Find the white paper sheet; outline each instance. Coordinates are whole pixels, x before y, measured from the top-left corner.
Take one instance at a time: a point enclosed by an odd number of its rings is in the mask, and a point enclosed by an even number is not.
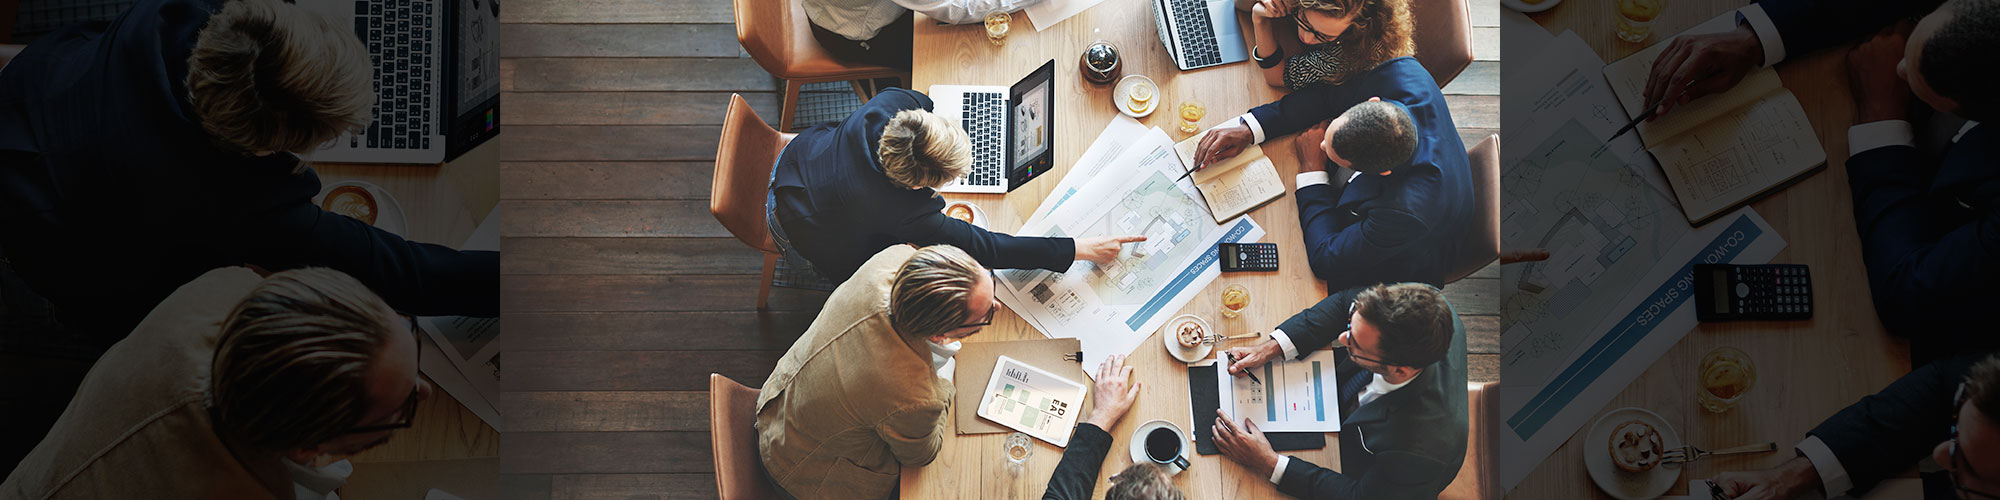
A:
[[[1228,359],[1219,357],[1216,363],[1219,401],[1232,420],[1246,418],[1252,420],[1263,432],[1340,432],[1339,381],[1334,369],[1336,354],[1330,350],[1318,350],[1301,359],[1276,360],[1249,371],[1257,377],[1256,382],[1247,376],[1230,376]]]
[[[1104,0],[1042,0],[1028,6],[1024,10],[1038,32],[1043,31],[1103,1]]]
[[[1149,129],[1133,118],[1120,114],[1111,120],[1075,164],[1069,169],[1053,191],[1044,200],[1030,216],[1030,223],[1041,219],[1070,198],[1088,181],[1099,176],[1128,147]]]
[[[1507,65],[1521,70],[1508,76],[1509,88],[1532,94],[1533,98],[1518,98],[1519,102],[1533,102],[1532,106],[1509,108],[1502,116],[1502,130],[1511,135],[1538,137],[1554,131],[1566,122],[1575,121],[1583,126],[1601,147],[1603,141],[1629,121],[1629,116],[1602,75],[1604,64],[1583,40],[1573,32],[1566,31],[1541,45],[1543,50],[1532,57]],[[1644,144],[1637,132],[1628,132],[1612,142],[1606,149],[1669,201],[1673,202],[1673,191],[1654,158],[1644,150]]]

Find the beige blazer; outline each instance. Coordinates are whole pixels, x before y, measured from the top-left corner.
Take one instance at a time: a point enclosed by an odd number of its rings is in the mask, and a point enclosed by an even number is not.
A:
[[[936,376],[925,340],[905,340],[892,329],[888,317],[889,288],[896,270],[916,251],[908,245],[895,245],[875,255],[833,292],[818,318],[787,352],[760,391],[756,426],[762,460],[768,472],[786,491],[802,499],[887,498],[895,488],[902,466],[923,466],[935,459],[947,430],[946,410],[953,393],[952,385]]]
[[[223,319],[262,279],[243,267],[213,270],[185,285],[164,300],[127,337],[113,346],[97,361],[50,432],[0,485],[0,500],[152,498],[171,499],[292,499],[294,494],[290,480],[277,455],[241,460],[215,434],[204,402],[210,386],[210,366]]]

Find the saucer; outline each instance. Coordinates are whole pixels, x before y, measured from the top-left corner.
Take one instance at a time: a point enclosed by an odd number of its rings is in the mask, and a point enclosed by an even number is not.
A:
[[[1683,470],[1679,464],[1661,464],[1645,472],[1628,472],[1613,465],[1608,446],[1614,426],[1634,419],[1652,426],[1660,435],[1664,449],[1676,448],[1682,444],[1673,428],[1658,414],[1642,408],[1627,407],[1613,410],[1601,416],[1592,423],[1583,441],[1584,459],[1587,471],[1595,483],[1609,495],[1622,500],[1637,500],[1658,498],[1672,487]]]
[[[1159,105],[1160,101],[1164,99],[1163,90],[1153,80],[1143,75],[1133,74],[1120,78],[1111,95],[1112,103],[1121,113],[1134,118],[1143,118],[1150,115]],[[1147,103],[1147,107],[1142,112],[1134,112],[1125,106],[1127,91],[1128,87],[1134,83],[1141,81],[1146,82],[1154,87],[1154,97]]]
[[[1190,319],[1201,327],[1206,335],[1216,335],[1215,331],[1206,321],[1199,317],[1191,314],[1184,314],[1173,318],[1162,326],[1159,332],[1168,353],[1175,358],[1185,363],[1192,364],[1199,362],[1208,357],[1213,351],[1214,347],[1213,343],[1203,343],[1193,348],[1183,347],[1178,341],[1174,328]]]
[[[1552,8],[1561,2],[1561,0],[1544,0],[1539,3],[1530,3],[1523,0],[1501,0],[1503,5],[1518,12],[1527,13],[1532,13],[1544,11]]]
[[[965,201],[948,201],[944,211],[948,215],[949,211],[955,206],[963,205],[970,209],[973,215],[973,220],[968,224],[981,229],[988,229],[987,216],[980,207],[975,204]]]
[[[343,186],[356,186],[365,190],[375,199],[377,216],[373,226],[393,234],[406,237],[407,223],[404,212],[397,201],[385,189],[368,182],[350,180],[325,185],[319,193],[310,200],[316,207],[320,206],[326,195]]]

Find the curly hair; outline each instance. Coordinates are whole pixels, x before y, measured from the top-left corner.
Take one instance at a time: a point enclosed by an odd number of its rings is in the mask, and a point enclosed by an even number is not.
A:
[[[1339,72],[1328,77],[1329,82],[1342,82],[1352,75],[1368,71],[1381,64],[1395,58],[1416,55],[1413,15],[1408,0],[1287,0],[1293,8],[1317,11],[1338,17],[1353,16],[1352,24],[1338,39],[1343,48],[1355,58],[1356,64],[1348,64]]]

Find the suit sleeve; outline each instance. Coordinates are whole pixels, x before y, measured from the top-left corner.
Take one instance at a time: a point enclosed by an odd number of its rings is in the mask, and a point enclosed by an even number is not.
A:
[[[1113,441],[1112,435],[1093,424],[1081,423],[1077,427],[1050,480],[1042,500],[1091,500],[1103,462]]]
[[[1361,221],[1342,227],[1338,225],[1337,193],[1330,185],[1314,185],[1300,188],[1297,193],[1301,225],[1309,263],[1315,275],[1332,283],[1348,284],[1355,280],[1350,271],[1366,270],[1403,254],[1430,230],[1429,224],[1418,214],[1399,208],[1383,207],[1369,210]]]
[[[1348,329],[1350,316],[1349,309],[1361,287],[1333,293],[1312,306],[1284,321],[1279,327],[1293,342],[1301,359],[1316,351],[1333,344],[1340,333]]]
[[[1778,31],[1788,59],[1794,59],[1804,54],[1862,38],[1903,18],[1917,17],[1928,13],[1942,4],[1944,0],[1920,0],[1893,2],[1866,0],[1759,0],[1759,4]]]
[[[1871,149],[1850,157],[1847,163],[1854,202],[1855,218],[1875,306],[1888,328],[1909,335],[1958,335],[1962,332],[1931,332],[1922,325],[1936,304],[1962,301],[1961,297],[1981,295],[1986,285],[2000,276],[2000,210],[1991,208],[1970,222],[1956,227],[1942,227],[1935,222],[1946,215],[1935,213],[1942,202],[1934,199],[1927,189],[1938,168],[1920,159],[1916,149],[1908,146],[1890,146]]]
[[[1902,377],[1883,390],[1843,409],[1814,428],[1808,435],[1817,436],[1832,451],[1853,482],[1856,491],[1865,491],[1883,480],[1900,474],[1912,464],[1927,456],[1937,444],[1949,438],[1954,409],[1952,405],[1957,389],[1967,369],[1984,355],[1970,355],[1940,361],[1921,367]]]
[[[1307,129],[1319,121],[1328,120],[1372,96],[1358,85],[1331,85],[1319,84],[1289,93],[1277,101],[1253,108],[1250,112],[1260,125],[1267,140]]]
[[[944,203],[941,198],[933,197],[932,207],[919,213],[914,219],[903,225],[904,234],[898,235],[902,240],[920,245],[949,244],[960,248],[989,268],[1002,269],[1043,269],[1056,272],[1066,271],[1075,259],[1074,240],[1066,238],[1023,237],[991,232],[942,214]]]
[[[239,242],[248,245],[247,262],[273,271],[305,267],[326,267],[341,271],[361,281],[397,310],[418,315],[498,316],[499,292],[499,253],[484,251],[459,251],[440,245],[410,241],[347,216],[324,211],[309,201],[319,185],[314,176],[281,187],[287,194],[261,218],[246,221],[245,228],[270,228],[271,232],[242,238]]]
[[[1446,464],[1413,453],[1386,451],[1377,455],[1379,462],[1367,475],[1355,477],[1336,472],[1295,457],[1290,458],[1278,484],[1278,491],[1294,497],[1306,499],[1347,500],[1375,499],[1398,500],[1435,499],[1457,473],[1456,469],[1446,470]]]
[[[933,379],[934,399],[892,414],[877,426],[877,435],[886,443],[900,464],[904,466],[924,466],[932,462],[940,450],[948,422],[946,409],[956,390],[951,383],[942,379]]]

